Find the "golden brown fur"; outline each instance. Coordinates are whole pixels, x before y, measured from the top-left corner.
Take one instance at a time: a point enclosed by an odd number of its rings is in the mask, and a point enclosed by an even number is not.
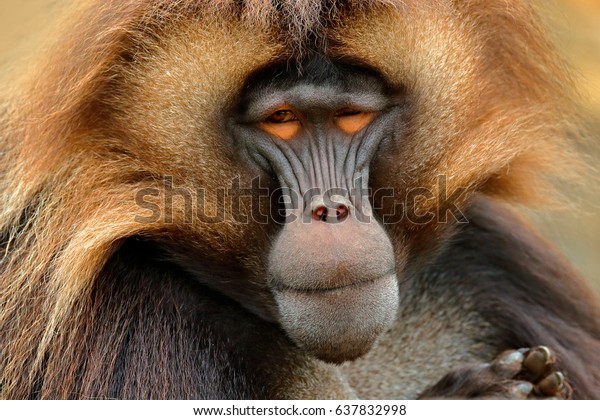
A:
[[[461,202],[466,206],[475,192],[527,203],[553,195],[546,182],[550,176],[574,177],[570,136],[570,82],[527,1],[481,0],[459,1],[382,0],[337,2],[290,1],[277,8],[272,1],[118,0],[87,2],[57,42],[57,47],[32,70],[27,81],[13,90],[1,128],[0,243],[3,257],[0,268],[0,385],[3,398],[49,397],[56,398],[121,396],[162,398],[219,396],[218,390],[200,395],[195,390],[176,386],[177,376],[197,367],[196,361],[171,359],[168,340],[186,340],[201,332],[180,324],[171,330],[157,315],[148,318],[157,328],[142,338],[152,360],[164,360],[164,365],[139,367],[139,377],[116,392],[102,375],[120,363],[111,349],[120,348],[127,339],[126,329],[106,326],[140,321],[124,309],[113,314],[101,312],[113,294],[124,293],[103,271],[117,250],[132,237],[161,241],[169,238],[182,246],[192,243],[198,252],[252,274],[237,293],[267,294],[261,282],[272,228],[262,227],[253,231],[230,221],[218,224],[184,223],[184,215],[176,208],[173,223],[140,224],[133,219],[140,211],[134,200],[135,191],[150,187],[163,192],[162,176],[172,176],[181,188],[217,185],[240,174],[229,146],[222,139],[221,118],[239,94],[248,75],[276,61],[293,59],[318,47],[334,58],[353,58],[379,70],[391,84],[407,92],[406,142],[378,161],[373,186],[388,186],[390,174],[403,173],[394,186],[401,192],[420,186],[436,192],[438,174],[449,174],[447,196],[460,189],[466,190]],[[272,376],[287,384],[260,397],[354,396],[335,368],[305,357],[274,328],[252,319],[248,323],[272,336],[289,355]],[[433,240],[448,234],[434,224],[416,227],[403,222],[390,229],[396,231],[399,258],[409,254],[408,269],[416,270],[411,262],[430,257]],[[182,320],[171,311],[194,307],[195,303],[176,304],[181,295],[175,274],[170,281],[174,304],[166,306],[164,319]],[[136,297],[131,292],[132,310],[147,310],[142,301],[154,302],[152,295]],[[435,208],[438,204],[436,199],[420,202],[419,213]],[[332,395],[322,394],[321,383],[333,388]],[[304,381],[294,392],[293,375]],[[412,392],[413,397],[422,390],[429,377]],[[254,244],[248,249],[244,246],[250,233]],[[468,356],[449,359],[448,366]],[[481,353],[481,358],[492,356],[492,350]]]

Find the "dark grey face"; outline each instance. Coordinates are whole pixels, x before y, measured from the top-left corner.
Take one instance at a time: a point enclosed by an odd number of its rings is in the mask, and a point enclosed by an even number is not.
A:
[[[284,190],[286,223],[273,244],[269,257],[269,285],[277,303],[282,326],[293,340],[317,357],[327,361],[340,362],[358,357],[368,351],[377,337],[391,324],[397,311],[398,294],[393,247],[381,225],[374,219],[368,195],[369,167],[382,142],[391,137],[398,112],[382,81],[375,75],[346,66],[320,62],[312,62],[302,67],[301,73],[274,70],[262,76],[248,87],[233,125],[234,134],[249,163],[277,179]]]

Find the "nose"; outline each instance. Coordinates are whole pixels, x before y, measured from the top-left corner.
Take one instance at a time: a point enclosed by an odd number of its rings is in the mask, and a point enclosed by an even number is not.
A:
[[[339,196],[333,196],[330,201],[329,206],[325,204],[325,201],[321,198],[314,200],[312,204],[312,217],[314,220],[321,221],[328,223],[334,223],[344,221],[350,214],[350,204],[346,198]]]
[[[348,217],[349,213],[349,208],[345,205],[340,205],[334,209],[335,214],[332,214],[331,217],[329,216],[330,212],[328,208],[324,206],[320,206],[313,211],[312,215],[314,220],[317,220],[325,222],[339,222],[344,220]]]

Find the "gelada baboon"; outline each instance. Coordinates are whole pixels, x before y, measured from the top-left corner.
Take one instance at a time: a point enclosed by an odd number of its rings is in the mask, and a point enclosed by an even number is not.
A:
[[[2,112],[0,339],[0,385],[3,398],[489,398],[600,397],[600,315],[597,304],[577,272],[509,208],[509,203],[535,204],[552,195],[552,179],[577,177],[569,80],[548,43],[528,0],[416,1],[412,0],[312,1],[95,0],[87,3],[65,27],[54,49],[30,69],[28,80],[11,90]]]

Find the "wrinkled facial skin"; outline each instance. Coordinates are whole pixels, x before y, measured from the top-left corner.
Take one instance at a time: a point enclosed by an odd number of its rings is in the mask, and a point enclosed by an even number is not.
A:
[[[349,66],[327,63],[311,63],[302,66],[299,73],[278,69],[267,72],[249,84],[231,122],[231,130],[246,163],[257,168],[263,174],[277,179],[285,197],[285,223],[272,245],[268,261],[269,286],[278,305],[279,321],[289,336],[308,352],[323,360],[337,363],[357,358],[369,350],[379,335],[392,324],[398,308],[398,286],[393,246],[382,226],[374,217],[368,195],[369,168],[378,151],[393,134],[398,108],[383,82],[374,74]]]

